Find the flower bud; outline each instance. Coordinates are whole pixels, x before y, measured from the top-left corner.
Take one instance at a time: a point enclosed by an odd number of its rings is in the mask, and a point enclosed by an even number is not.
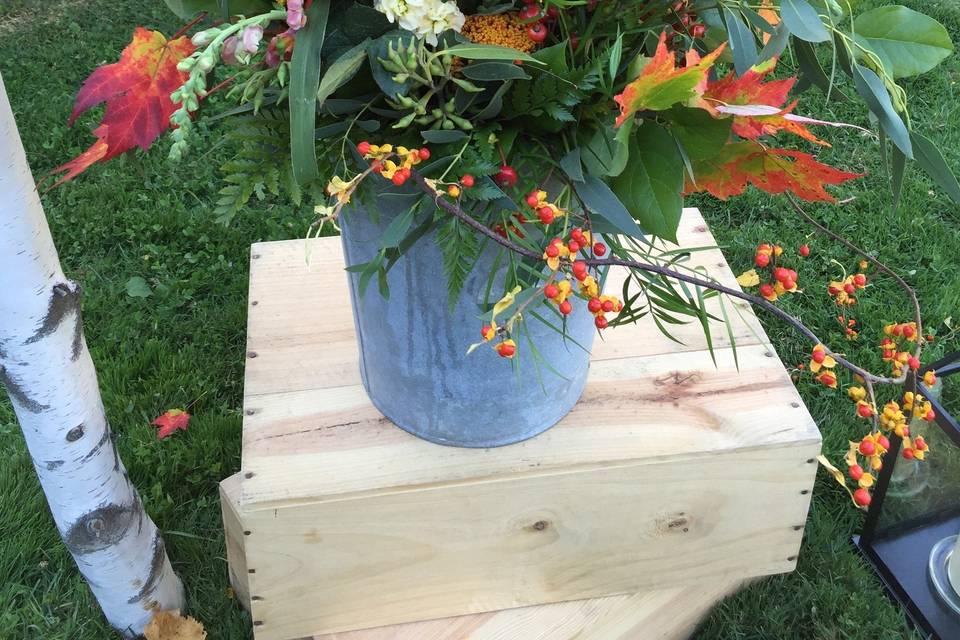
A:
[[[256,53],[263,35],[263,27],[257,25],[253,25],[245,28],[242,35],[243,50],[249,53]]]
[[[215,63],[213,56],[205,53],[197,60],[196,64],[196,68],[200,71],[204,73],[208,72],[214,67]]]
[[[177,70],[181,72],[187,72],[191,71],[196,63],[196,59],[191,57],[187,57],[180,61],[177,65]]]
[[[196,48],[205,47],[211,43],[220,33],[220,28],[211,28],[197,33],[190,39]]]

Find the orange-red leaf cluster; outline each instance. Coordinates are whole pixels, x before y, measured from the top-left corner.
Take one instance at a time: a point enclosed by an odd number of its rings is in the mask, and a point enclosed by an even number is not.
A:
[[[87,151],[53,170],[54,174],[64,173],[53,186],[70,180],[96,162],[107,160],[135,147],[147,149],[158,136],[170,126],[169,119],[178,106],[170,100],[170,95],[188,80],[189,74],[178,70],[177,65],[183,59],[193,53],[194,47],[189,38],[184,36],[168,42],[162,33],[137,27],[131,41],[124,50],[118,62],[97,68],[87,79],[80,90],[68,122],[71,126],[78,116],[96,105],[105,102],[106,108],[100,124],[93,132],[97,139]]]

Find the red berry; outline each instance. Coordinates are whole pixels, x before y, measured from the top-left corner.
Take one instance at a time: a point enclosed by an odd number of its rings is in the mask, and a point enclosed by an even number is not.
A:
[[[873,414],[873,409],[869,405],[863,404],[864,405],[859,405],[857,410],[859,415],[864,418],[870,418]]]
[[[691,31],[691,35],[695,38],[700,39],[704,37],[707,31],[707,26],[701,23],[698,23],[692,27]]]
[[[548,30],[545,24],[539,22],[530,25],[527,29],[527,34],[529,38],[535,42],[543,42],[548,36]]]
[[[935,410],[930,409],[925,416],[925,420],[930,421],[931,421],[935,420],[936,416]]]
[[[831,285],[832,286],[828,286],[828,294],[832,296],[835,296],[841,291],[835,287]]]
[[[858,481],[863,476],[864,472],[863,468],[859,465],[851,465],[848,470],[849,475],[854,481]]]
[[[915,333],[915,329],[910,325],[905,325],[903,328],[903,333],[904,337],[908,338],[912,338]]]
[[[367,141],[363,141],[357,144],[357,149],[358,153],[362,156],[366,156],[369,152],[371,147],[370,143]]]
[[[915,453],[913,449],[904,449],[902,453],[903,457],[908,460],[914,459],[915,455]]]
[[[918,358],[911,356],[908,360],[908,364],[911,369],[916,370],[920,368],[920,362]]]
[[[500,187],[513,187],[516,183],[518,178],[516,170],[510,166],[505,164],[500,167],[498,172],[495,176],[495,180]]]
[[[587,266],[585,262],[581,260],[578,260],[572,264],[572,270],[575,274],[578,273],[587,273]]]
[[[491,330],[491,326],[489,325],[484,325],[481,329],[481,337],[485,340],[486,340],[488,335]]]
[[[598,298],[591,298],[588,303],[588,308],[591,313],[599,313],[602,309],[602,301]]]
[[[914,448],[921,451],[926,450],[927,446],[923,437],[919,436],[914,439]]]
[[[853,492],[853,498],[855,503],[860,506],[868,506],[871,502],[871,498],[870,494],[865,488],[860,488]]]
[[[556,6],[552,5],[547,8],[547,17],[552,19],[556,19],[559,15],[559,10]]]
[[[820,349],[812,351],[812,359],[814,362],[821,363],[825,360],[826,356],[826,352]]]
[[[774,294],[774,290],[773,286],[768,283],[766,283],[760,286],[759,291],[763,297],[770,297]]]
[[[603,243],[598,242],[593,245],[593,251],[595,256],[601,257],[606,254],[607,248]]]
[[[603,329],[607,327],[608,323],[607,319],[603,316],[597,316],[595,319],[595,324],[598,329]]]
[[[559,249],[556,244],[552,243],[546,247],[545,252],[547,256],[551,258],[555,258],[559,256]]]
[[[606,300],[602,302],[602,310],[605,312],[612,312],[614,309],[614,303],[610,300]]]
[[[544,289],[544,294],[546,298],[552,299],[556,298],[559,294],[559,288],[555,284],[551,283],[546,285]]]
[[[810,249],[808,245],[805,244],[800,246],[798,252],[801,257],[808,257],[810,254]]]
[[[781,282],[786,279],[790,278],[790,271],[783,267],[777,267],[773,273],[775,279]]]
[[[523,21],[531,20],[538,17],[540,14],[540,8],[535,4],[531,3],[525,5],[523,9],[519,12],[519,16]]]
[[[853,278],[854,282],[857,286],[862,287],[866,285],[867,279],[865,275],[861,273],[857,273]]]
[[[470,188],[474,186],[475,182],[475,178],[470,174],[466,174],[462,176],[460,181],[463,187]]]
[[[576,227],[571,231],[570,235],[572,239],[580,243],[581,245],[586,244],[582,229],[578,227]]]
[[[381,173],[383,167],[381,161],[377,160],[375,160],[375,161],[371,163],[370,167],[373,172],[377,173]]]
[[[843,288],[846,293],[851,295],[855,293],[855,286],[851,283],[846,283]]]
[[[877,443],[884,449],[889,450],[890,446],[889,441],[887,437],[881,434],[877,436]]]
[[[405,175],[402,171],[398,171],[394,173],[394,174],[391,180],[393,184],[399,186],[405,183],[406,179]]]
[[[876,447],[873,441],[869,440],[862,440],[859,445],[858,449],[861,454],[865,456],[873,456],[876,452]]]
[[[498,344],[496,348],[499,355],[504,358],[509,358],[515,355],[516,349],[516,345],[504,342]]]
[[[576,254],[580,251],[581,245],[575,240],[571,240],[568,245],[568,249],[571,254]]]
[[[770,261],[770,256],[765,253],[759,253],[755,255],[755,266],[762,268],[767,267]]]
[[[539,205],[539,200],[537,192],[533,190],[533,192],[526,196],[525,201],[530,208],[535,208]]]
[[[564,315],[569,315],[572,311],[572,305],[569,300],[564,300],[558,307],[559,312]]]
[[[788,278],[781,281],[782,286],[787,290],[791,290],[795,288],[797,283],[792,279]]]
[[[431,156],[429,149],[425,147],[419,149],[418,154],[421,160],[428,160]]]
[[[538,217],[541,222],[546,225],[551,224],[554,220],[554,213],[550,207],[541,207],[538,211]]]

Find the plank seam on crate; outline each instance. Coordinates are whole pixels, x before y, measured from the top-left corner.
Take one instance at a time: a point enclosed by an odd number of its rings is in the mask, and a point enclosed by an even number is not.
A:
[[[249,503],[243,495],[241,503],[245,514],[289,508],[310,504],[331,504],[355,500],[441,490],[457,487],[494,484],[522,479],[541,479],[600,471],[607,471],[678,463],[701,458],[708,449],[668,455],[658,455],[656,460],[615,460],[576,464],[564,463],[549,467],[542,467],[534,471],[499,472],[495,475],[440,480],[433,482],[403,485],[393,485],[376,489],[327,494],[322,496],[279,498]],[[820,446],[820,436],[786,441],[777,441],[749,446],[738,446],[735,451],[748,453],[780,448],[798,449],[810,446]],[[250,469],[242,468],[241,473]],[[803,482],[804,487],[809,483]]]
[[[253,399],[260,399],[270,397],[278,397],[289,394],[302,393],[314,390],[335,391],[339,389],[353,389],[363,384],[359,383],[349,383],[347,384],[335,384],[327,386],[321,385],[283,391],[276,391],[250,392],[244,394],[244,400]],[[641,358],[653,358],[678,351],[670,351],[647,353],[640,356],[636,355],[616,355],[596,357],[591,357],[591,363],[613,363],[619,361],[626,361]],[[745,347],[765,347],[772,350],[772,344],[768,341],[746,342],[738,341],[737,348],[739,350]],[[733,347],[715,347],[713,351],[719,361],[723,355],[729,354],[732,360],[734,351]],[[695,349],[681,352],[693,357],[698,355],[711,353],[708,349]],[[256,351],[256,345],[248,345],[249,349]]]

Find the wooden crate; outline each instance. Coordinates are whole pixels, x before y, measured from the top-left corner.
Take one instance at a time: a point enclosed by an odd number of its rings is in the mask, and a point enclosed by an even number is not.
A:
[[[314,636],[312,640],[572,640],[681,640],[688,637],[704,614],[721,598],[736,590],[740,583],[710,579],[690,585],[616,596],[547,604],[381,627]],[[249,608],[243,529],[238,514],[241,478],[239,473],[220,483],[232,584],[238,598]]]
[[[242,467],[234,501],[224,501],[228,530],[239,531],[231,545],[230,560],[238,594],[248,591],[257,640],[280,640],[636,592],[669,593],[672,587],[708,584],[721,591],[744,578],[792,570],[800,543],[820,446],[819,432],[749,307],[727,303],[737,347],[739,371],[724,326],[714,328],[715,367],[698,324],[680,326],[674,333],[684,344],[669,341],[650,322],[609,331],[595,345],[586,392],[571,414],[548,432],[520,444],[489,450],[448,448],[421,441],[390,424],[370,403],[360,383],[353,324],[338,239],[259,243],[252,250]],[[680,245],[691,248],[715,244],[698,211],[685,210],[680,229]],[[735,280],[718,249],[693,252],[688,263],[735,287]],[[621,272],[610,274],[615,289]]]

